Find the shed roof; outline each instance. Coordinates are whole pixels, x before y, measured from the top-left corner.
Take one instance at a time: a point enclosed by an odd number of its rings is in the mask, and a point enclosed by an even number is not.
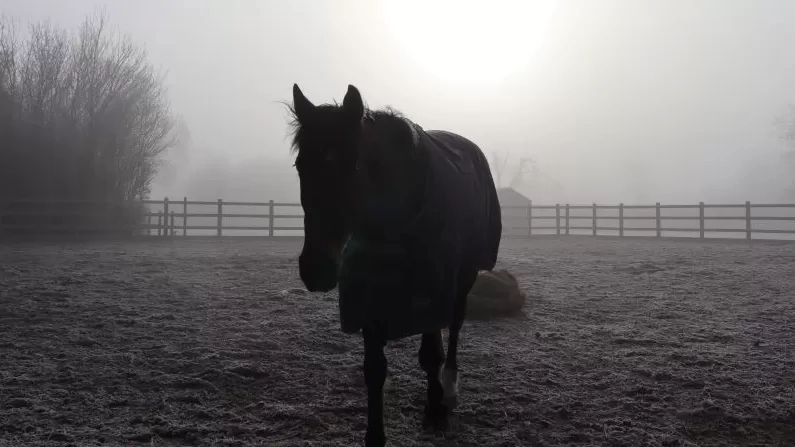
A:
[[[498,197],[502,206],[528,206],[531,200],[526,197],[512,188],[508,187],[503,188],[498,188],[497,193]]]

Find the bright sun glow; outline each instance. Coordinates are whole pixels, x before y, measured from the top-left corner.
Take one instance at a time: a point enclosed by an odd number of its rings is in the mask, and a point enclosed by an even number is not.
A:
[[[487,1],[459,0],[384,0],[382,11],[392,34],[402,48],[418,66],[444,82],[476,84],[496,83],[538,61],[534,58],[547,35],[556,0],[491,0]]]

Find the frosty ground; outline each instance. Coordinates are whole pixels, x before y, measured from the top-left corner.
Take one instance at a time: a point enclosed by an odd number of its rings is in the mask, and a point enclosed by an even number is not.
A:
[[[297,272],[300,240],[222,239],[109,243],[21,243],[0,245],[0,445],[265,445],[361,445],[365,423],[365,389],[361,373],[362,339],[340,333],[334,294],[303,294]],[[791,344],[795,330],[795,243],[604,239],[583,237],[504,239],[499,265],[513,272],[528,295],[525,317],[465,324],[460,352],[462,397],[450,434],[426,434],[419,429],[426,384],[417,363],[418,336],[395,342],[387,348],[390,381],[385,400],[387,433],[392,445],[543,446],[580,445],[632,446],[795,445],[795,356]]]

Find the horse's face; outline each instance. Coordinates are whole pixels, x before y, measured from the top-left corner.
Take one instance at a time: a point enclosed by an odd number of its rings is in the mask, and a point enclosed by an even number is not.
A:
[[[330,291],[337,285],[337,273],[343,245],[349,233],[349,222],[354,204],[354,183],[364,107],[360,94],[355,87],[350,86],[341,106],[322,105],[314,106],[295,84],[293,90],[293,109],[296,123],[295,146],[297,150],[295,165],[299,176],[301,204],[304,212],[304,243],[299,259],[299,270],[301,279],[308,291]]]

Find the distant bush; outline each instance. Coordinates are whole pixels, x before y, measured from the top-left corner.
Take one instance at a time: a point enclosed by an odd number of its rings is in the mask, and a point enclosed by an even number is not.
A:
[[[139,227],[142,221],[144,211],[142,203],[137,201],[121,202],[68,202],[13,201],[0,204],[0,230],[3,236],[43,235],[76,236],[101,237],[99,236],[129,237],[139,233]]]
[[[46,22],[30,25],[28,34],[21,40],[16,21],[0,15],[0,201],[9,202],[34,199],[95,201],[122,203],[147,197],[162,156],[175,142],[174,124],[162,79],[147,60],[146,52],[132,43],[128,37],[111,32],[103,14],[86,18],[74,36]],[[37,219],[82,220],[85,225],[113,222],[123,218],[128,226],[140,222],[141,216],[133,209],[89,213],[81,218],[57,214],[53,208],[39,208],[37,212],[45,215],[49,209],[55,214]],[[20,225],[33,224],[37,217],[15,217]],[[73,213],[82,209],[77,205],[71,205]]]

